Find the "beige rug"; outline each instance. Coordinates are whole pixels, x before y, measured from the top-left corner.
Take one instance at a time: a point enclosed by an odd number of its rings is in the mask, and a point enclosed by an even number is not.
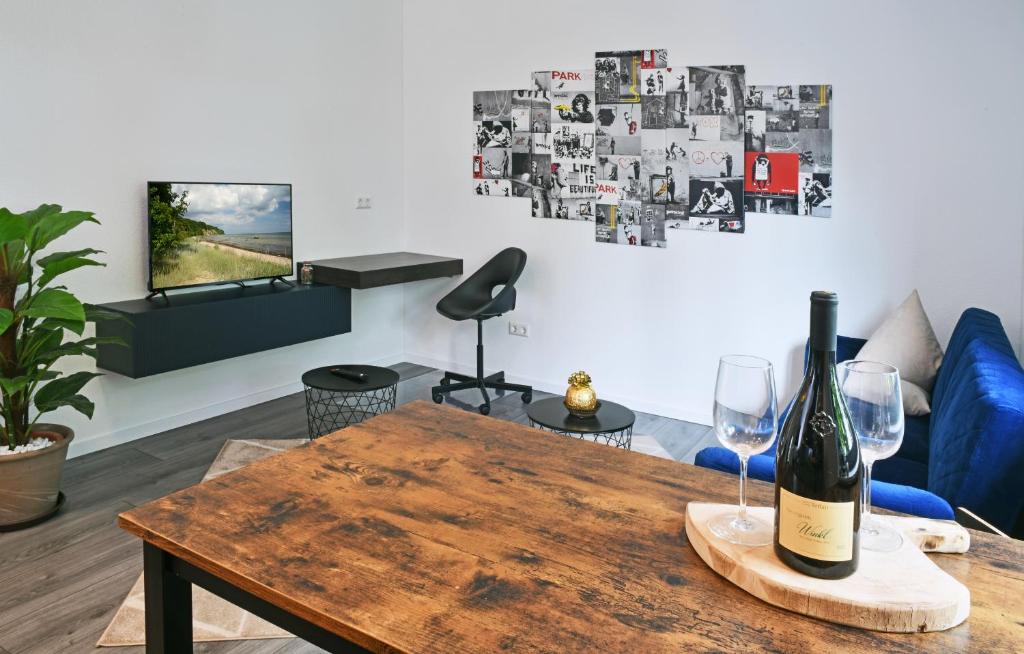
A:
[[[291,634],[198,587],[193,586],[193,638],[195,642],[211,641],[288,638]],[[145,606],[143,578],[141,574],[97,644],[102,647],[145,645],[144,610]],[[203,478],[206,481],[264,458],[307,443],[305,439],[282,440],[228,440]]]

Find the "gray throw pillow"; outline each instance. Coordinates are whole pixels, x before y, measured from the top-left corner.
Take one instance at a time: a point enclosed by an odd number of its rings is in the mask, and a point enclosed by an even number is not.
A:
[[[930,405],[930,394],[919,386],[911,382],[901,379],[901,391],[904,408],[904,414],[912,416],[920,416],[927,415],[931,412]]]
[[[915,385],[927,394],[931,391],[943,356],[943,352],[923,307],[916,288],[910,295],[875,331],[857,355],[857,359],[888,363],[899,368],[901,380]],[[905,404],[910,404],[906,402],[906,390],[904,390]]]

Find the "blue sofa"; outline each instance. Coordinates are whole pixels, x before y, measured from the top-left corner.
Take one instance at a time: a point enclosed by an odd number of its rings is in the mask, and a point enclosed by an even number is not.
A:
[[[973,307],[963,313],[953,333],[932,392],[932,413],[927,416],[907,416],[904,442],[896,455],[873,465],[872,503],[879,507],[926,517],[953,519],[953,506],[966,508],[1003,531],[1024,538],[1024,374],[997,315]],[[696,465],[738,474],[737,455],[717,447],[702,450],[696,457]],[[749,472],[752,478],[774,482],[774,444],[771,451],[751,458]],[[837,361],[854,359],[865,340],[840,336],[837,345]]]

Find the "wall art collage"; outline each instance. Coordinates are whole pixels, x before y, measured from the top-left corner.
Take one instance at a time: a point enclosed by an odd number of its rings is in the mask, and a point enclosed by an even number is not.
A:
[[[671,233],[687,230],[744,233],[747,212],[829,217],[831,212],[831,85],[772,86],[747,86],[742,65],[670,67],[666,49],[596,52],[594,70],[554,70],[534,73],[531,88],[473,92],[473,186],[475,195],[530,198],[532,217],[594,222],[597,242],[665,248]]]

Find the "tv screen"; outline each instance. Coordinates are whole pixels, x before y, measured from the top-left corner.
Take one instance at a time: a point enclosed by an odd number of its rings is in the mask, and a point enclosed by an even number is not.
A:
[[[148,198],[150,265],[149,290],[154,291],[210,284],[226,283],[290,275],[293,269],[292,250],[291,184],[260,184],[148,182]]]

